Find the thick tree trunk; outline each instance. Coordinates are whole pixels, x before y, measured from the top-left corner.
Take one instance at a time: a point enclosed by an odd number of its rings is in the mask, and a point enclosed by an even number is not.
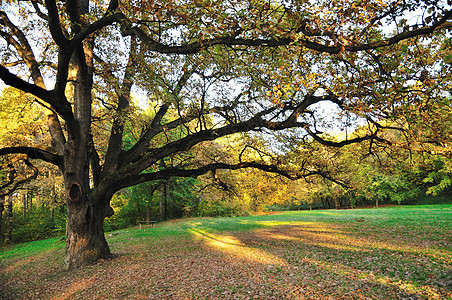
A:
[[[87,265],[99,259],[111,256],[110,250],[105,238],[103,227],[103,219],[112,213],[106,209],[110,207],[105,194],[103,199],[91,197],[90,180],[90,161],[92,153],[92,139],[90,135],[91,113],[92,98],[91,100],[93,71],[92,60],[92,44],[87,39],[82,47],[78,48],[72,56],[68,78],[76,79],[68,92],[68,96],[73,99],[75,119],[68,126],[67,138],[64,150],[64,180],[66,193],[67,215],[65,268],[70,269]],[[87,2],[79,7],[82,13],[88,11]]]
[[[67,218],[66,239],[66,247],[65,268],[70,269],[87,265],[100,258],[105,258],[110,257],[111,253],[104,235],[103,224],[103,219],[111,213],[106,211],[108,206],[106,199],[96,199],[90,196],[90,179],[89,166],[90,156],[89,131],[90,113],[86,111],[90,110],[90,89],[83,85],[83,81],[79,76],[78,78],[81,85],[77,87],[74,97],[74,102],[78,104],[75,113],[79,120],[77,126],[74,126],[75,132],[70,132],[68,140],[65,147],[64,180],[66,189]]]
[[[69,140],[66,146],[65,169],[64,176],[66,191],[67,217],[66,240],[66,247],[65,268],[70,269],[87,265],[100,258],[108,258],[111,254],[104,235],[103,225],[103,221],[105,217],[112,214],[107,209],[107,200],[90,197],[89,174],[89,157],[87,149],[87,137],[81,137],[76,144],[73,140]]]
[[[104,234],[103,221],[105,217],[105,210],[101,207],[93,206],[88,199],[79,203],[70,203],[68,206],[68,217],[66,235],[66,247],[65,268],[70,269],[87,265],[100,258],[107,258],[112,256]]]

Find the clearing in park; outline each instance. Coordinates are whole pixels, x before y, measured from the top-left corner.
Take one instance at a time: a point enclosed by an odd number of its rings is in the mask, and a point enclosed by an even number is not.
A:
[[[107,234],[107,239],[117,257],[110,260],[101,260],[84,268],[68,271],[64,270],[61,262],[64,255],[64,240],[56,238],[9,246],[1,249],[0,295],[8,299],[238,299],[450,299],[452,286],[452,204],[426,206],[410,206],[373,209],[295,211],[247,217],[186,219],[159,223],[154,227],[132,228]]]

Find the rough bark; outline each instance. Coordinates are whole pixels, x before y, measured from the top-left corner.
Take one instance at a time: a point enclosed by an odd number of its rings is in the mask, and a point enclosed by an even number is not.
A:
[[[103,224],[105,213],[104,207],[95,205],[86,197],[81,196],[82,199],[77,199],[78,190],[70,191],[72,194],[69,199],[78,200],[68,204],[68,216],[66,238],[66,255],[64,263],[66,268],[70,269],[90,264],[100,258],[108,258],[112,255],[104,235]]]
[[[110,250],[104,236],[103,222],[106,215],[105,202],[100,198],[89,197],[90,185],[90,169],[92,145],[91,144],[92,138],[90,133],[91,123],[92,87],[93,83],[93,41],[90,37],[83,42],[75,46],[69,64],[70,76],[76,79],[71,88],[74,110],[74,118],[72,127],[68,131],[68,135],[64,151],[64,170],[63,174],[66,193],[67,215],[66,248],[65,267],[69,269],[89,264],[99,258],[104,258],[111,255]],[[77,5],[77,1],[67,1],[70,18],[74,21],[73,29],[76,33],[80,30],[79,25],[81,25],[80,14],[87,12],[88,6],[86,1]]]
[[[68,215],[66,235],[66,248],[65,267],[69,269],[86,265],[91,263],[100,258],[106,258],[112,255],[104,236],[103,225],[104,218],[109,214],[106,203],[109,202],[102,198],[94,198],[89,196],[89,165],[90,161],[88,148],[89,146],[89,132],[85,124],[75,137],[71,136],[66,144],[65,153],[64,179],[66,191],[67,215]],[[76,97],[91,97],[82,90],[80,94],[75,93]],[[84,111],[77,111],[78,119],[86,118]]]

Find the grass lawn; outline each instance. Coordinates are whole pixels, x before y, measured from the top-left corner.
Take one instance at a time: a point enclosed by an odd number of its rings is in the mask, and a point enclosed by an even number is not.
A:
[[[448,205],[410,206],[372,209],[301,211],[248,217],[187,219],[160,223],[154,228],[134,228],[107,233],[107,239],[116,257],[110,260],[102,260],[82,269],[64,271],[61,267],[65,242],[56,238],[0,248],[0,299],[294,299],[452,299],[452,205]]]

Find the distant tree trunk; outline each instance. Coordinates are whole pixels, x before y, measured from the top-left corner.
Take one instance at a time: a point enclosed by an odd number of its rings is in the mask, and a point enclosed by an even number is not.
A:
[[[322,199],[323,205],[325,209],[326,209],[330,208],[330,204],[329,199],[325,197],[325,198]]]
[[[160,204],[161,211],[160,212],[162,219],[165,220],[167,219],[167,197],[168,181],[166,181],[163,183],[163,187],[162,198]],[[162,201],[163,199],[163,203],[162,205]]]
[[[25,219],[26,215],[27,207],[27,203],[26,194],[22,195],[21,193],[21,195],[23,206],[23,216]]]
[[[146,221],[149,222],[150,220],[150,207],[149,203],[147,203],[146,208]]]
[[[378,207],[379,203],[378,198],[377,196],[375,199],[375,207],[378,208],[379,206]]]
[[[325,203],[324,201],[324,207],[325,209],[329,209],[330,207],[330,202],[328,198],[326,198],[324,199]]]
[[[50,216],[53,220],[54,216],[54,203],[56,203],[57,196],[55,190],[55,186],[54,186],[51,188],[50,197],[53,201],[52,200],[50,204],[51,206]]]
[[[160,185],[156,185],[152,187],[150,191],[150,195],[149,199],[147,203],[146,210],[147,208],[147,217],[146,221],[150,222],[150,206],[149,201],[152,201],[153,195],[155,191],[156,191],[159,186]],[[161,212],[161,206],[160,204],[159,210],[160,209]],[[159,202],[161,203],[161,201]]]
[[[0,198],[0,244],[3,243],[3,218],[4,204],[3,199]]]
[[[159,198],[159,211],[160,219],[164,220],[163,219],[163,213],[164,215],[163,211],[164,207],[163,209],[163,190],[162,193]]]
[[[28,210],[31,211],[32,211],[33,194],[33,190],[29,190],[27,194],[29,199],[28,200]]]
[[[141,220],[141,211],[139,203],[137,203],[137,220]]]
[[[164,186],[164,220],[167,220],[168,216],[168,181],[165,181]]]
[[[8,202],[7,209],[7,225],[6,238],[5,242],[7,243],[11,243],[12,239],[13,223],[13,205],[12,198],[11,196],[7,196],[6,198]]]

